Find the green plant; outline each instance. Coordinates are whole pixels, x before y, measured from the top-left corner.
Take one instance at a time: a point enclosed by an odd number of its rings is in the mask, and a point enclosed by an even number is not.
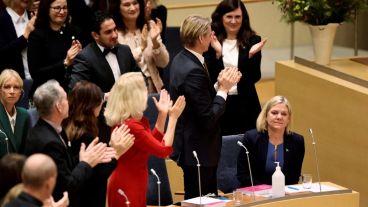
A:
[[[289,22],[289,23],[293,22],[298,21],[304,22],[313,25],[325,25],[329,23],[340,23],[344,21],[349,21],[356,16],[358,10],[366,6],[368,1],[368,0],[275,0],[278,4],[279,9],[283,12],[282,18]]]

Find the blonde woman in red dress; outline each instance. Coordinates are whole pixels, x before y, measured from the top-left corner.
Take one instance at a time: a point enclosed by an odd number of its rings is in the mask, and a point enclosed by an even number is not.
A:
[[[181,95],[173,105],[167,90],[161,90],[159,101],[153,98],[158,111],[158,115],[155,127],[151,132],[148,119],[143,117],[143,113],[147,106],[148,91],[142,73],[138,72],[124,73],[115,84],[110,93],[105,111],[106,120],[108,125],[114,128],[122,124],[127,125],[130,129],[130,133],[135,137],[135,141],[132,147],[123,155],[119,158],[117,167],[111,176],[108,186],[108,203],[109,207],[121,207],[126,206],[125,198],[118,193],[119,189],[123,190],[129,199],[130,203],[130,207],[146,207],[146,194],[148,182],[148,159],[150,155],[153,155],[164,158],[171,154],[173,150],[172,146],[176,124],[178,119],[185,107],[185,98]],[[164,133],[165,124],[167,117],[169,118],[167,127]]]

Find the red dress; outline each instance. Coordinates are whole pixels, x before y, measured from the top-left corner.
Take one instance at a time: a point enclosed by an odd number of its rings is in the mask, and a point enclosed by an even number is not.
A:
[[[159,132],[156,128],[152,131],[150,129],[148,120],[144,117],[140,122],[134,119],[128,119],[124,122],[130,129],[130,133],[135,136],[135,140],[133,146],[124,154],[119,158],[117,167],[112,174],[108,186],[108,207],[126,207],[125,198],[118,193],[118,189],[122,189],[127,196],[130,202],[130,207],[146,207],[146,196],[148,181],[148,159],[150,155],[153,155],[164,158],[171,154],[173,150],[172,147],[168,147],[164,146],[163,134]]]

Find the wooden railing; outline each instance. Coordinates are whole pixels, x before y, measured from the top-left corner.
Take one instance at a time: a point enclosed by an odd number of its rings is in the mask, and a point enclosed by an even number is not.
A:
[[[210,7],[216,6],[218,3],[219,2],[215,2],[213,3],[195,3],[197,4],[190,3],[186,3],[174,5],[165,5],[169,10],[172,9],[182,9],[193,8]],[[242,2],[247,3],[251,3],[267,1],[273,1],[271,0],[242,0]]]

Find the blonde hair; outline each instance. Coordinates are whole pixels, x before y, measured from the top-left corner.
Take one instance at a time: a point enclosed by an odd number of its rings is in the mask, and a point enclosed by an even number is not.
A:
[[[18,82],[20,87],[21,87],[22,90],[23,86],[23,81],[22,79],[16,71],[12,69],[6,69],[2,71],[0,75],[0,88],[2,88],[7,80],[8,80],[13,77],[16,78],[17,82]]]
[[[24,185],[21,183],[19,183],[17,184],[10,189],[6,194],[3,200],[3,202],[1,206],[2,207],[3,207],[7,204],[14,200],[17,196],[18,197],[23,190],[24,189]]]
[[[196,15],[193,15],[186,17],[181,26],[180,31],[180,37],[183,44],[190,47],[194,46],[197,39],[202,35],[208,35],[208,29],[211,25],[211,20],[208,18]]]
[[[141,72],[130,72],[122,75],[112,88],[108,99],[104,114],[108,125],[113,126],[117,125],[121,123],[130,117],[141,117],[147,105],[147,98],[148,94],[146,85],[145,84],[144,78]]]
[[[279,104],[285,104],[288,109],[289,117],[290,120],[288,125],[287,125],[285,130],[287,134],[290,134],[291,133],[292,119],[292,109],[290,104],[288,100],[283,96],[275,96],[269,100],[263,107],[257,119],[256,127],[258,132],[263,132],[267,131],[268,125],[266,118],[267,120],[267,115],[271,108],[276,105]]]

